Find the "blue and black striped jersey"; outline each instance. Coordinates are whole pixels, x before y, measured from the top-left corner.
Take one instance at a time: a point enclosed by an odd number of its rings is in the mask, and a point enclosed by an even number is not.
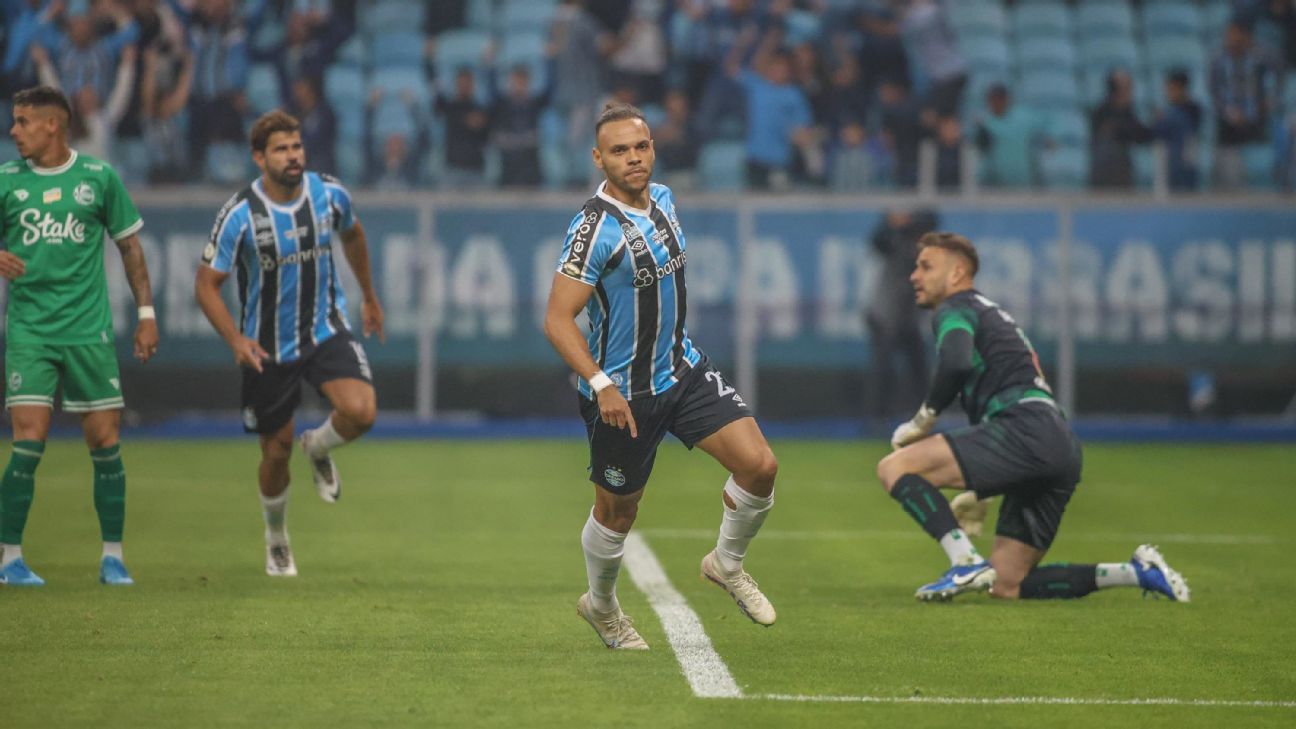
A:
[[[356,225],[349,192],[333,177],[309,172],[304,175],[301,196],[291,204],[276,204],[266,195],[259,178],[231,198],[220,210],[202,258],[203,263],[225,274],[236,270],[241,310],[237,321],[243,335],[257,340],[276,362],[291,362],[309,354],[315,346],[349,326],[345,315],[346,301],[332,257],[333,231],[348,231]]]
[[[701,352],[693,347],[686,330],[685,239],[677,217],[671,191],[665,185],[651,184],[648,210],[632,208],[607,195],[602,185],[570,224],[557,272],[595,288],[586,308],[591,328],[586,340],[597,364],[612,380],[627,399],[660,394],[671,388],[700,360]],[[588,382],[581,378],[578,388],[585,397],[594,397]]]

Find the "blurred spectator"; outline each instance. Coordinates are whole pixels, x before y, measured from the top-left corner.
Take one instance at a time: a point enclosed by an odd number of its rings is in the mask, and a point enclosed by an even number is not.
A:
[[[88,83],[76,88],[64,88],[47,53],[40,45],[32,48],[33,61],[36,65],[40,83],[60,89],[67,95],[72,111],[68,134],[69,145],[91,157],[111,162],[114,133],[130,99],[134,84],[135,62],[135,48],[129,45],[122,50],[116,73],[107,98],[101,97],[95,87]]]
[[[467,0],[424,0],[422,3],[425,9],[424,22],[422,30],[425,35],[432,38],[446,31],[464,27],[467,23],[466,11],[467,5]]]
[[[1170,189],[1176,191],[1189,191],[1197,189],[1198,173],[1195,151],[1202,120],[1201,106],[1189,96],[1189,77],[1187,71],[1175,70],[1167,75],[1165,82],[1166,108],[1160,111],[1152,126],[1157,139],[1165,143],[1167,154],[1168,180]]]
[[[336,152],[337,123],[334,111],[323,95],[318,80],[304,75],[294,80],[291,89],[291,102],[287,109],[299,120],[301,127],[301,136],[307,155],[307,165],[312,170],[333,175],[337,174]]]
[[[781,18],[763,12],[754,0],[725,0],[707,9],[705,0],[684,0],[689,3],[695,37],[691,42],[701,43],[704,54],[700,65],[692,69],[704,76],[703,93],[696,103],[701,132],[705,138],[732,138],[741,136],[745,121],[743,114],[746,107],[743,86],[725,69],[737,47],[739,65],[747,66],[758,46],[757,41],[772,30],[781,29]]]
[[[939,190],[946,192],[959,189],[962,177],[961,173],[962,143],[963,139],[962,126],[957,117],[942,117],[938,122],[935,138],[936,150],[936,184]]]
[[[1274,108],[1274,88],[1277,84],[1275,69],[1268,59],[1253,47],[1250,29],[1240,21],[1233,21],[1226,27],[1223,50],[1212,62],[1210,85],[1216,115],[1217,139],[1219,146],[1216,171],[1217,183],[1226,188],[1239,187],[1245,176],[1239,149],[1241,145],[1266,140],[1269,116]]]
[[[662,102],[668,57],[667,43],[659,18],[660,0],[636,0],[629,19],[621,29],[616,49],[609,58],[616,84],[635,87],[637,97],[645,104],[657,104]]]
[[[925,126],[934,131],[938,118],[959,115],[963,90],[967,80],[967,65],[958,48],[957,40],[949,26],[943,10],[935,0],[912,0],[904,16],[902,28],[913,54],[929,85],[922,103],[922,118]]]
[[[1116,70],[1107,75],[1107,94],[1103,102],[1091,115],[1090,185],[1095,188],[1130,188],[1134,185],[1132,151],[1133,144],[1144,144],[1154,140],[1153,132],[1138,119],[1133,107],[1133,89],[1131,75],[1123,70]]]
[[[380,89],[375,89],[370,93],[365,111],[364,144],[369,187],[386,191],[403,191],[419,186],[421,167],[426,155],[428,122],[420,112],[418,101],[411,92],[402,92],[399,98],[385,102],[393,106],[383,108],[385,93]],[[384,113],[396,115],[403,114],[402,123],[389,126],[380,122],[380,115]]]
[[[980,174],[982,183],[989,187],[1004,188],[1026,188],[1035,184],[1035,149],[1041,138],[1045,136],[1045,120],[1032,110],[1014,103],[1008,89],[999,83],[988,89],[986,98],[989,114],[981,118],[976,134],[976,141],[981,154]]]
[[[685,187],[689,186],[687,176],[696,171],[699,152],[698,136],[695,132],[695,122],[690,112],[687,94],[679,90],[673,90],[666,95],[664,108],[666,113],[664,121],[652,129],[656,158],[672,180],[685,179]]]
[[[4,28],[4,39],[5,43],[2,72],[0,76],[0,92],[6,101],[17,91],[37,85],[37,71],[32,60],[31,45],[36,42],[53,45],[49,38],[55,19],[62,14],[65,4],[62,0],[3,0]]]
[[[182,53],[187,52],[186,31],[168,2],[161,0],[133,0],[126,4],[139,27],[133,89],[116,131],[120,158],[128,154],[132,159],[117,160],[126,164],[118,164],[117,171],[125,177],[128,172],[146,176],[149,163],[147,151],[147,123],[144,99],[145,67],[150,51],[166,56],[166,63],[178,64]]]
[[[322,14],[317,11],[306,12],[298,10],[292,10],[287,13],[284,23],[284,37],[281,43],[275,43],[272,47],[257,49],[251,53],[252,60],[274,64],[279,81],[280,93],[288,99],[295,80],[303,78],[311,79],[322,87],[324,72],[333,60],[337,50],[354,32],[354,20],[341,13]]]
[[[1296,5],[1290,0],[1267,0],[1253,13],[1254,38],[1256,45],[1262,48],[1267,56],[1275,60],[1276,64],[1290,68],[1296,68]]]
[[[434,105],[435,111],[445,119],[445,184],[452,189],[469,189],[481,187],[485,180],[485,148],[489,139],[489,124],[488,109],[478,100],[474,70],[470,67],[463,67],[456,72],[454,83],[455,87],[453,97],[438,93]]]
[[[837,137],[845,127],[866,124],[869,107],[867,98],[861,92],[859,64],[849,56],[842,58],[832,73],[829,84],[824,95],[824,107],[821,119],[830,135]]]
[[[244,143],[242,116],[248,109],[244,94],[249,72],[249,54],[246,29],[231,0],[200,0],[193,14],[187,18],[190,42],[195,58],[193,88],[190,95],[189,116],[189,159],[191,164],[201,167],[205,164],[207,148],[214,142]]]
[[[46,49],[59,79],[70,100],[83,88],[89,87],[98,99],[106,99],[114,86],[120,52],[138,39],[139,29],[132,16],[116,0],[105,0],[97,6],[99,14],[116,29],[102,38],[95,32],[96,17],[88,12],[63,17],[66,28],[65,33],[47,21],[32,42]]]
[[[874,253],[881,258],[881,269],[866,315],[870,336],[872,366],[869,381],[869,413],[876,418],[890,420],[923,397],[928,377],[926,348],[920,311],[914,304],[913,288],[909,280],[917,255],[916,242],[922,235],[937,228],[938,220],[934,211],[925,210],[913,211],[894,210],[888,212],[875,230],[871,240]]]
[[[901,35],[900,26],[893,12],[888,8],[868,2],[860,12],[858,24],[861,30],[859,57],[862,95],[866,102],[872,99],[883,81],[887,79],[910,79],[909,62]]]
[[[900,79],[885,79],[879,86],[878,125],[883,136],[883,143],[887,152],[890,181],[901,188],[912,188],[917,184],[918,168],[918,149],[922,134],[918,107],[910,97],[907,83]]]
[[[813,144],[812,117],[810,107],[802,90],[792,82],[792,62],[789,52],[777,47],[781,34],[771,31],[760,42],[750,68],[741,67],[741,59],[745,51],[746,38],[735,45],[726,63],[727,72],[739,82],[746,94],[747,123],[746,144],[748,185],[756,189],[785,188],[793,162],[794,146],[807,147]]]
[[[182,44],[175,49],[178,55],[173,58],[161,43],[144,48],[141,68],[140,97],[144,137],[148,154],[149,180],[153,183],[172,183],[192,180],[193,174],[188,164],[187,148],[181,116],[189,101],[194,75],[194,58],[186,45]]]
[[[586,154],[591,146],[598,109],[598,102],[604,94],[605,84],[603,73],[606,57],[614,51],[615,40],[586,9],[587,0],[564,0],[556,12],[550,32],[550,50],[553,66],[554,86],[552,103],[567,123],[566,158],[570,166],[570,181],[583,181],[595,172],[592,166],[584,163]]]
[[[529,66],[521,64],[511,69],[508,78],[508,88],[506,94],[500,94],[494,87],[495,73],[488,75],[492,81],[491,96],[493,100],[490,112],[490,133],[493,144],[500,154],[500,184],[504,186],[538,186],[542,180],[539,151],[540,147],[540,119],[552,95],[554,86],[554,69],[549,69],[547,86],[540,94],[533,94],[531,87],[531,72]],[[593,146],[592,139],[587,141],[588,146]]]

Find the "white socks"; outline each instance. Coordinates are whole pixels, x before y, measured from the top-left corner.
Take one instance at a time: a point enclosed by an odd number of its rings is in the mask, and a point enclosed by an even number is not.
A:
[[[307,442],[312,455],[321,457],[334,448],[349,442],[337,432],[332,423],[332,415],[326,417],[323,424],[308,432]]]
[[[103,542],[103,549],[102,558],[113,557],[119,560],[123,560],[123,547],[122,542]]]
[[[737,507],[732,509],[725,505],[715,552],[720,567],[728,573],[736,573],[740,571],[750,542],[760,529],[774,502],[773,492],[769,497],[762,498],[744,490],[736,483],[731,474],[724,487],[724,491]]]
[[[286,529],[286,507],[290,489],[286,488],[278,496],[268,497],[263,494],[259,494],[261,499],[263,515],[266,527],[266,540],[268,544],[275,544],[284,545],[288,544],[288,535]]]
[[[599,612],[605,613],[620,609],[615,593],[615,586],[622,560],[624,545],[627,534],[614,531],[598,523],[595,519],[592,510],[582,531],[581,541],[584,552],[592,607]]]
[[[958,566],[972,564],[984,560],[962,529],[956,527],[938,541],[949,557],[952,566]]]
[[[1103,588],[1117,586],[1139,586],[1137,574],[1132,564],[1125,562],[1123,563],[1099,563],[1096,567],[1096,584],[1098,588]]]
[[[6,567],[12,562],[22,558],[22,550],[21,545],[4,544],[0,546],[3,551],[3,556],[0,560],[0,568]]]

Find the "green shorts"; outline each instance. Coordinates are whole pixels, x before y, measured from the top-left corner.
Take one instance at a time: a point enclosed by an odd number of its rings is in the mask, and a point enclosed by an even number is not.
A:
[[[110,343],[78,345],[48,345],[21,343],[8,345],[5,355],[5,409],[17,406],[44,406],[53,408],[55,394],[62,382],[63,410],[67,412],[86,412],[124,408],[119,370],[114,345]]]

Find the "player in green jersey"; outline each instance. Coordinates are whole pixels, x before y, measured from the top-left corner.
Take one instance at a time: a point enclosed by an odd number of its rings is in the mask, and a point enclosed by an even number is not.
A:
[[[1009,314],[975,289],[974,278],[980,264],[976,250],[968,238],[952,233],[926,233],[918,242],[919,254],[911,278],[918,306],[935,310],[933,325],[937,340],[938,365],[929,393],[914,418],[898,427],[891,441],[896,450],[877,465],[883,487],[945,551],[952,565],[940,579],[919,588],[915,594],[920,600],[947,600],[959,594],[989,589],[994,597],[1008,599],[1076,598],[1105,587],[1130,586],[1186,602],[1191,598],[1188,585],[1153,545],[1138,545],[1130,562],[1053,565],[1040,565],[1057,533],[1064,511],[1082,475],[1082,448],[1051,392],[1031,343]],[[1003,495],[990,559],[978,554],[938,487],[965,489],[979,499]],[[928,438],[938,415],[958,397],[971,425]]]
[[[144,223],[116,173],[108,164],[72,151],[67,140],[71,111],[64,94],[50,87],[36,87],[14,94],[11,135],[23,160],[0,164],[0,228],[5,250],[0,251],[0,274],[9,280],[5,362],[5,403],[13,423],[13,452],[0,481],[0,584],[43,585],[23,560],[21,542],[34,491],[34,476],[48,436],[55,393],[61,388],[64,411],[79,413],[94,469],[94,500],[104,544],[99,579],[106,584],[133,584],[122,560],[122,538],[125,510],[125,474],[119,451],[120,413],[123,403],[104,268],[103,240],[105,233],[117,243],[138,309],[134,354],[142,362],[155,354],[159,340],[147,267],[137,234]]]

